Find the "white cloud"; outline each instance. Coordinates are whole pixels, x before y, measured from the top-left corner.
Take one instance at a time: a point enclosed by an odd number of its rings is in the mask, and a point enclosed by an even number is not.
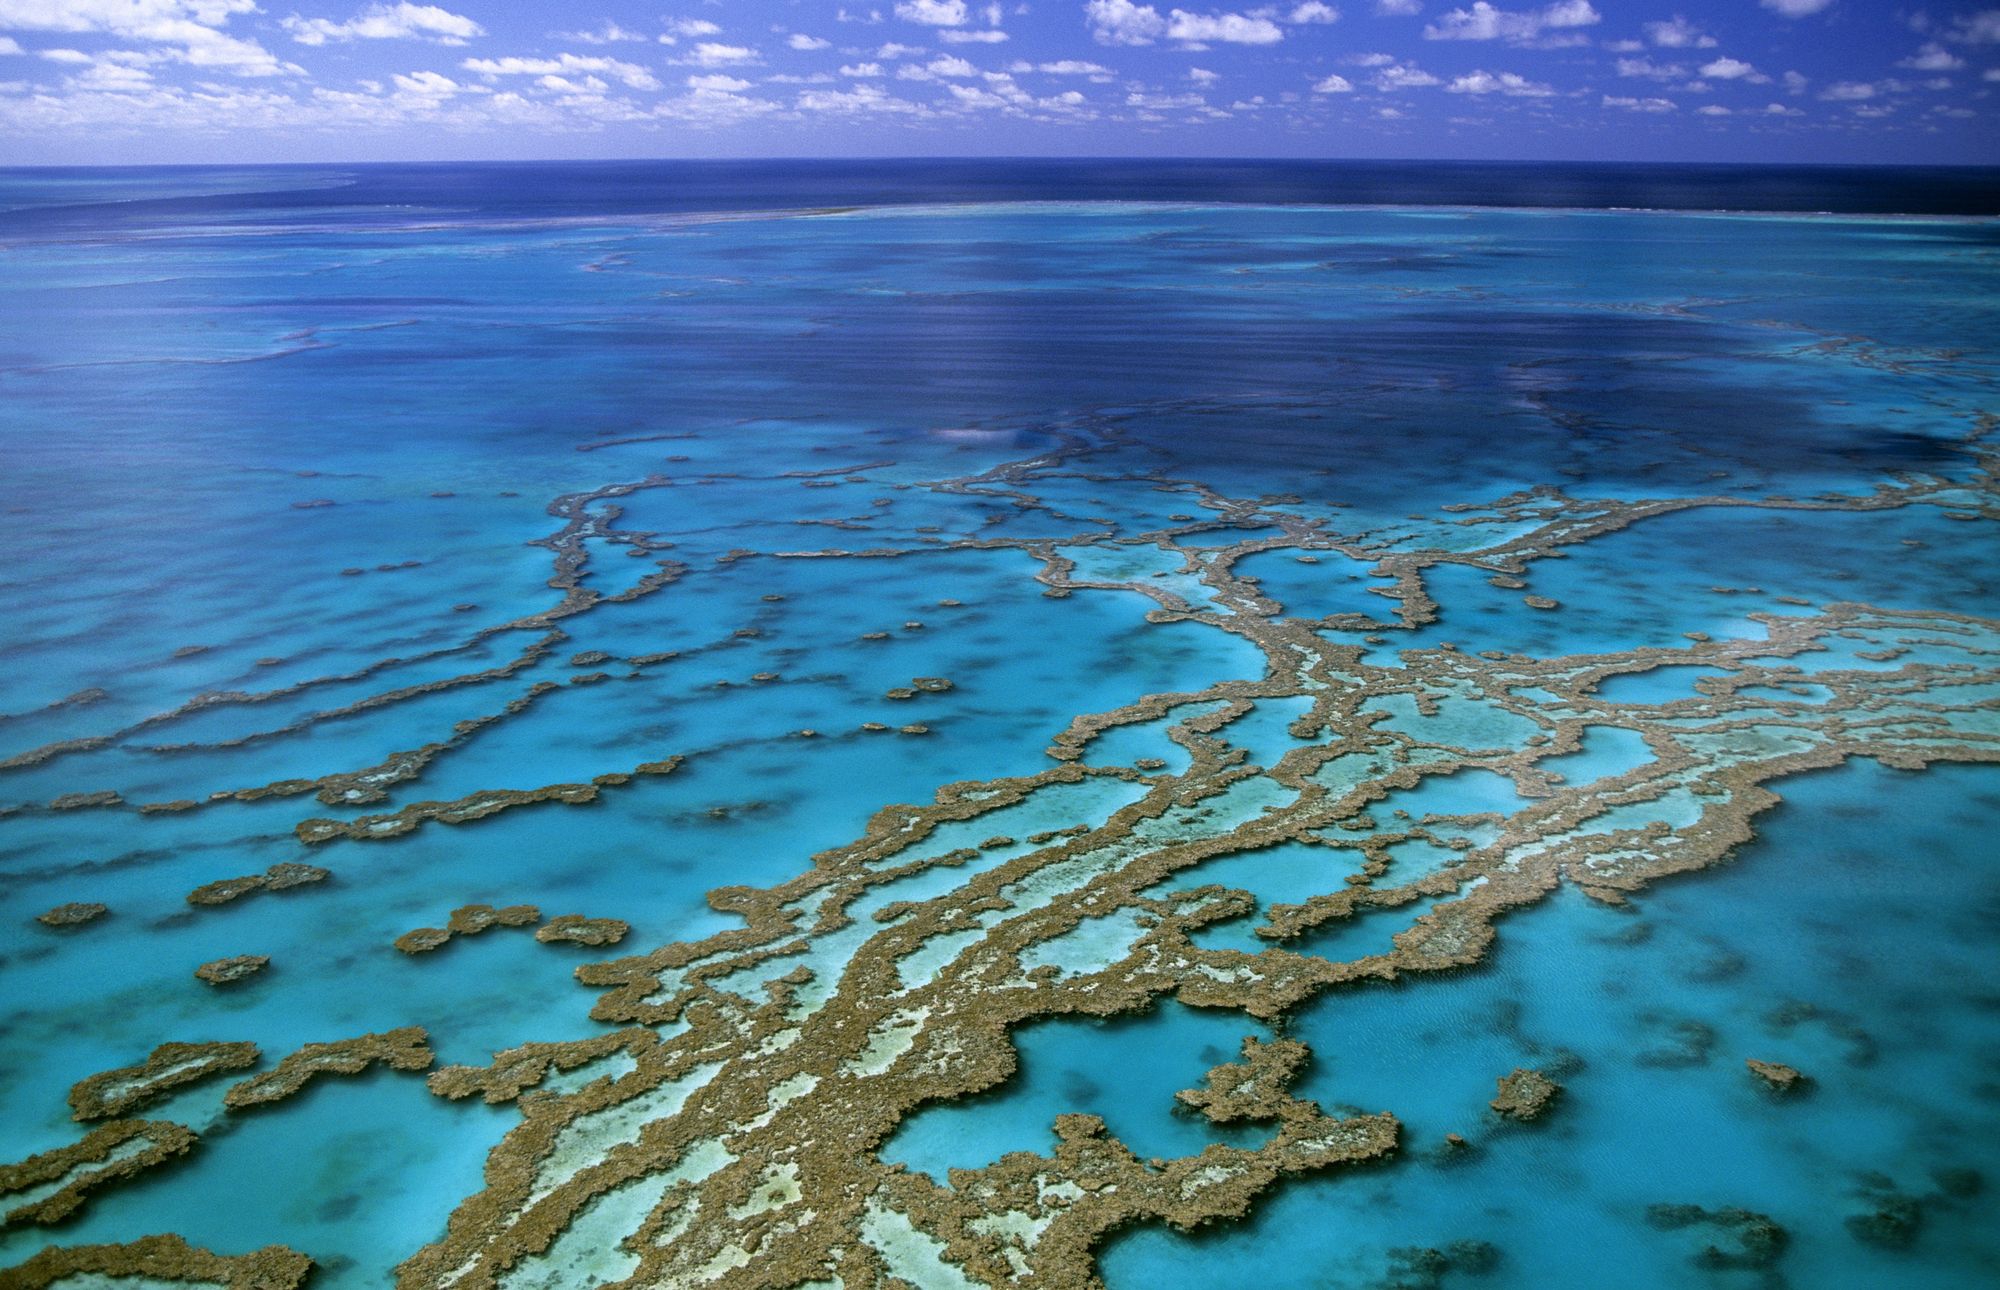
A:
[[[303,73],[304,69],[281,61],[255,41],[231,36],[220,30],[233,16],[257,11],[255,0],[0,0],[0,29],[81,33],[103,33],[170,47],[150,57],[157,61],[174,61],[197,67],[214,68],[248,78]]]
[[[1938,72],[1958,70],[1965,66],[1965,62],[1936,42],[1931,42],[1924,45],[1913,55],[1898,62],[1897,66],[1914,70]]]
[[[796,108],[802,112],[841,115],[881,113],[927,116],[932,114],[927,107],[888,94],[879,87],[871,84],[863,84],[846,91],[828,91],[814,90],[802,92],[796,101]]]
[[[995,44],[1007,41],[1009,37],[1007,32],[994,28],[987,29],[968,29],[964,30],[946,29],[938,32],[940,39],[948,43],[978,43]]]
[[[1670,20],[1645,23],[1643,27],[1648,39],[1656,46],[1668,48],[1714,48],[1718,42],[1713,36],[1708,35],[1681,15],[1675,14]]]
[[[1283,30],[1269,18],[1232,13],[1204,15],[1177,9],[1171,11],[1167,33],[1169,39],[1189,45],[1217,42],[1257,45],[1271,44],[1283,40]]]
[[[1601,16],[1587,0],[1558,0],[1542,9],[1516,12],[1503,10],[1484,0],[1476,0],[1471,7],[1452,10],[1424,28],[1423,37],[1432,40],[1467,40],[1480,41],[1502,39],[1517,43],[1535,40],[1546,29],[1564,29],[1593,25],[1601,21]]]
[[[924,53],[926,48],[919,46],[913,46],[893,42],[882,45],[876,52],[874,57],[892,60]]]
[[[591,45],[650,41],[652,37],[624,28],[615,22],[607,20],[595,29],[551,33],[551,39]]]
[[[405,94],[420,98],[439,99],[456,95],[464,88],[449,78],[431,71],[421,71],[409,74],[396,74],[392,79],[398,90]]]
[[[2000,43],[2000,9],[1991,9],[1955,19],[1948,38],[1962,42],[1978,44],[1989,43]]]
[[[1186,72],[1187,79],[1203,86],[1209,86],[1220,80],[1220,75],[1212,70],[1198,67],[1190,67]]]
[[[979,75],[979,70],[967,60],[954,56],[941,56],[924,65],[907,64],[898,70],[898,79],[913,81],[929,81],[941,79],[969,79]]]
[[[1752,64],[1731,57],[1723,56],[1699,67],[1699,76],[1716,80],[1733,80],[1744,79],[1754,83],[1767,83],[1770,78],[1759,73]]]
[[[1657,64],[1648,58],[1617,58],[1615,66],[1618,75],[1623,78],[1644,78],[1662,80],[1677,79],[1687,75],[1687,66],[1677,63]]]
[[[1759,0],[1763,7],[1789,18],[1800,18],[1821,12],[1832,4],[1834,0]]]
[[[677,19],[666,22],[667,32],[658,37],[659,44],[676,45],[680,38],[716,35],[723,29],[717,24],[706,19]]]
[[[1992,68],[1986,70],[1982,76],[1982,80],[1987,83],[2000,83],[2000,68]]]
[[[1551,86],[1531,81],[1512,72],[1494,73],[1478,70],[1458,77],[1445,87],[1447,92],[1480,95],[1496,93],[1512,97],[1548,97],[1556,93]]]
[[[711,68],[744,64],[759,61],[756,51],[748,47],[714,42],[698,42],[687,57],[678,61],[686,64]]]
[[[1376,0],[1375,12],[1379,16],[1414,16],[1422,10],[1421,0]]]
[[[1698,115],[1713,117],[1729,116],[1733,114],[1731,109],[1725,106],[1710,104],[1696,109]]]
[[[1872,83],[1847,81],[1834,83],[1821,93],[1820,98],[1829,101],[1864,101],[1876,97],[1877,89]]]
[[[446,45],[462,45],[472,38],[484,35],[486,30],[474,20],[433,5],[418,5],[404,0],[400,4],[374,4],[347,21],[338,23],[325,18],[305,19],[293,14],[280,23],[296,42],[310,46],[361,39],[420,39]]]
[[[895,15],[906,21],[926,25],[945,27],[956,27],[966,23],[968,16],[965,0],[901,0],[895,6]]]
[[[1644,98],[1604,95],[1600,106],[1638,112],[1656,114],[1677,111],[1677,105],[1670,100],[1660,97],[1648,97]]]
[[[1108,77],[1113,75],[1112,70],[1097,63],[1079,60],[1066,59],[1033,65],[1019,64],[1015,66],[1016,71],[1034,70],[1051,75],[1081,75],[1095,77]]]
[[[1170,95],[1136,90],[1128,93],[1125,101],[1127,106],[1155,111],[1159,111],[1206,106],[1206,100],[1199,94]]]
[[[733,93],[751,88],[751,82],[722,73],[689,76],[686,81],[688,88],[700,91],[727,92]]]
[[[788,37],[787,44],[789,48],[799,51],[812,51],[824,49],[830,47],[831,41],[796,32]]]
[[[856,64],[844,65],[838,69],[840,76],[858,79],[874,78],[883,76],[883,69],[879,63],[870,62]]]
[[[1787,92],[1795,95],[1802,94],[1809,84],[1809,78],[1794,70],[1788,70],[1782,77]]]
[[[554,58],[507,57],[498,59],[468,58],[461,63],[462,69],[490,79],[506,76],[527,75],[535,76],[592,73],[608,76],[633,89],[656,90],[662,87],[652,73],[639,65],[605,57],[564,53]]]
[[[1337,9],[1319,0],[1306,0],[1293,8],[1286,20],[1293,24],[1330,24],[1338,21],[1340,15]]]
[[[1150,44],[1166,31],[1167,22],[1152,5],[1136,5],[1130,0],[1088,0],[1085,7],[1085,15],[1093,37],[1099,44],[1140,46]]]
[[[12,37],[0,36],[0,56],[22,55],[25,51]]]
[[[1342,94],[1354,92],[1355,88],[1351,82],[1345,78],[1336,74],[1328,76],[1314,84],[1313,92],[1317,94]]]
[[[1394,64],[1379,71],[1372,82],[1377,89],[1387,91],[1435,86],[1441,83],[1439,78],[1411,64]]]

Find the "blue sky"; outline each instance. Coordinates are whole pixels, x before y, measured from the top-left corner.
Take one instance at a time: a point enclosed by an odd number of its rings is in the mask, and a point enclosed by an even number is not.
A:
[[[638,0],[572,0],[560,5],[444,0],[438,4],[260,0],[0,0],[0,164],[669,156],[1156,155],[1999,162],[2000,8],[1849,0],[1500,0],[1305,0],[1228,9],[1120,0],[691,0],[667,7]]]

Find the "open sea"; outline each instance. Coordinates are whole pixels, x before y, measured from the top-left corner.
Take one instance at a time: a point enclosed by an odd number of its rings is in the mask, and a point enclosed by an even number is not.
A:
[[[189,1283],[267,1289],[1030,1285],[1298,1290],[1965,1290],[2000,1280],[2000,173],[1979,170],[1404,163],[896,161],[0,170],[0,1290]]]

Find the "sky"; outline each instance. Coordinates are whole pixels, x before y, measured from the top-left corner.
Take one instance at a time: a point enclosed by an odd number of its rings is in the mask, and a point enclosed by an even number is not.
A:
[[[1118,0],[565,0],[560,5],[503,0],[398,0],[0,0],[0,165],[650,157],[943,156],[1193,156],[2000,163],[2000,8],[1858,0],[1431,0],[1296,0],[1230,9]]]

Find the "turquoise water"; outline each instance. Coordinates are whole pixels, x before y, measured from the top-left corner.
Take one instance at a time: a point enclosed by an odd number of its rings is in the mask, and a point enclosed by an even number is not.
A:
[[[1014,1153],[1051,1154],[1056,1115],[1092,1113],[1142,1160],[1267,1148],[1274,1124],[1205,1122],[1175,1102],[1250,1036],[1300,1039],[1313,1054],[1291,1090],[1331,1113],[1393,1111],[1405,1127],[1391,1160],[1280,1178],[1235,1224],[1128,1226],[1100,1250],[1109,1286],[1238,1284],[1248,1261],[1277,1285],[1684,1285],[1965,1286],[2000,1277],[1993,1194],[1966,1181],[1994,1151],[1993,915],[1999,725],[1991,456],[2000,242],[1990,221],[1097,203],[896,207],[825,215],[529,217],[441,189],[422,209],[335,204],[338,175],[266,191],[235,172],[140,199],[37,179],[59,225],[15,228],[0,255],[0,523],[9,624],[0,641],[0,1162],[77,1142],[66,1090],[170,1041],[252,1040],[266,1070],[302,1045],[420,1024],[442,1066],[639,1027],[721,1064],[714,1089],[798,1089],[757,1045],[780,1013],[813,1031],[820,1104],[838,1069],[907,1101],[840,1162],[893,1215]],[[202,1133],[190,1156],[97,1191],[61,1226],[0,1226],[0,1259],[171,1230],[225,1255],[281,1241],[314,1256],[320,1286],[384,1286],[485,1183],[487,1160],[536,1105],[434,1097],[420,1075],[374,1068],[247,1112],[223,1109],[228,1076],[175,1091],[138,1113]],[[1284,965],[1389,956],[1419,915],[1492,888],[1555,848],[1568,858],[1544,895],[1499,915],[1483,962],[1311,990],[1273,1014],[1215,992]],[[412,957],[391,942],[472,902],[624,920],[616,949],[566,945],[500,926]],[[633,1121],[680,1127],[732,1158],[792,1162],[804,1134],[706,1093]],[[1791,1235],[1771,1269],[1699,1267],[1720,1228],[1649,1223],[1655,1203],[1754,1210]],[[1748,799],[1740,768],[1784,799],[1704,873],[1655,872]],[[1503,1123],[1485,1105],[1514,1066],[1539,1066],[1566,1086],[1544,1120]],[[188,891],[294,860],[330,868],[325,882],[197,907]],[[588,965],[697,943],[622,1004]],[[637,1280],[652,1285],[747,1201],[700,1176],[706,1218]],[[1000,1083],[924,1055],[992,1038],[1020,1054]],[[927,1285],[952,1277],[868,1227],[865,1257]],[[1745,1072],[1747,1057],[1795,1064],[1812,1084],[1780,1100]],[[270,956],[263,973],[214,988],[194,968],[239,953]],[[822,1203],[813,1240],[852,1247],[860,1220]],[[778,888],[776,931],[716,888]],[[95,923],[51,929],[35,916],[71,900],[109,906]],[[800,875],[868,891],[835,919]],[[1628,872],[1645,884],[1621,907],[1586,895]],[[1412,1250],[1488,1242],[1441,1273]],[[966,806],[936,828],[884,807]],[[923,1212],[923,1239],[987,1239]],[[1885,1244],[1863,1219],[1886,1211],[1909,1239]],[[424,803],[505,808],[467,821]],[[572,800],[498,801],[560,785]]]

